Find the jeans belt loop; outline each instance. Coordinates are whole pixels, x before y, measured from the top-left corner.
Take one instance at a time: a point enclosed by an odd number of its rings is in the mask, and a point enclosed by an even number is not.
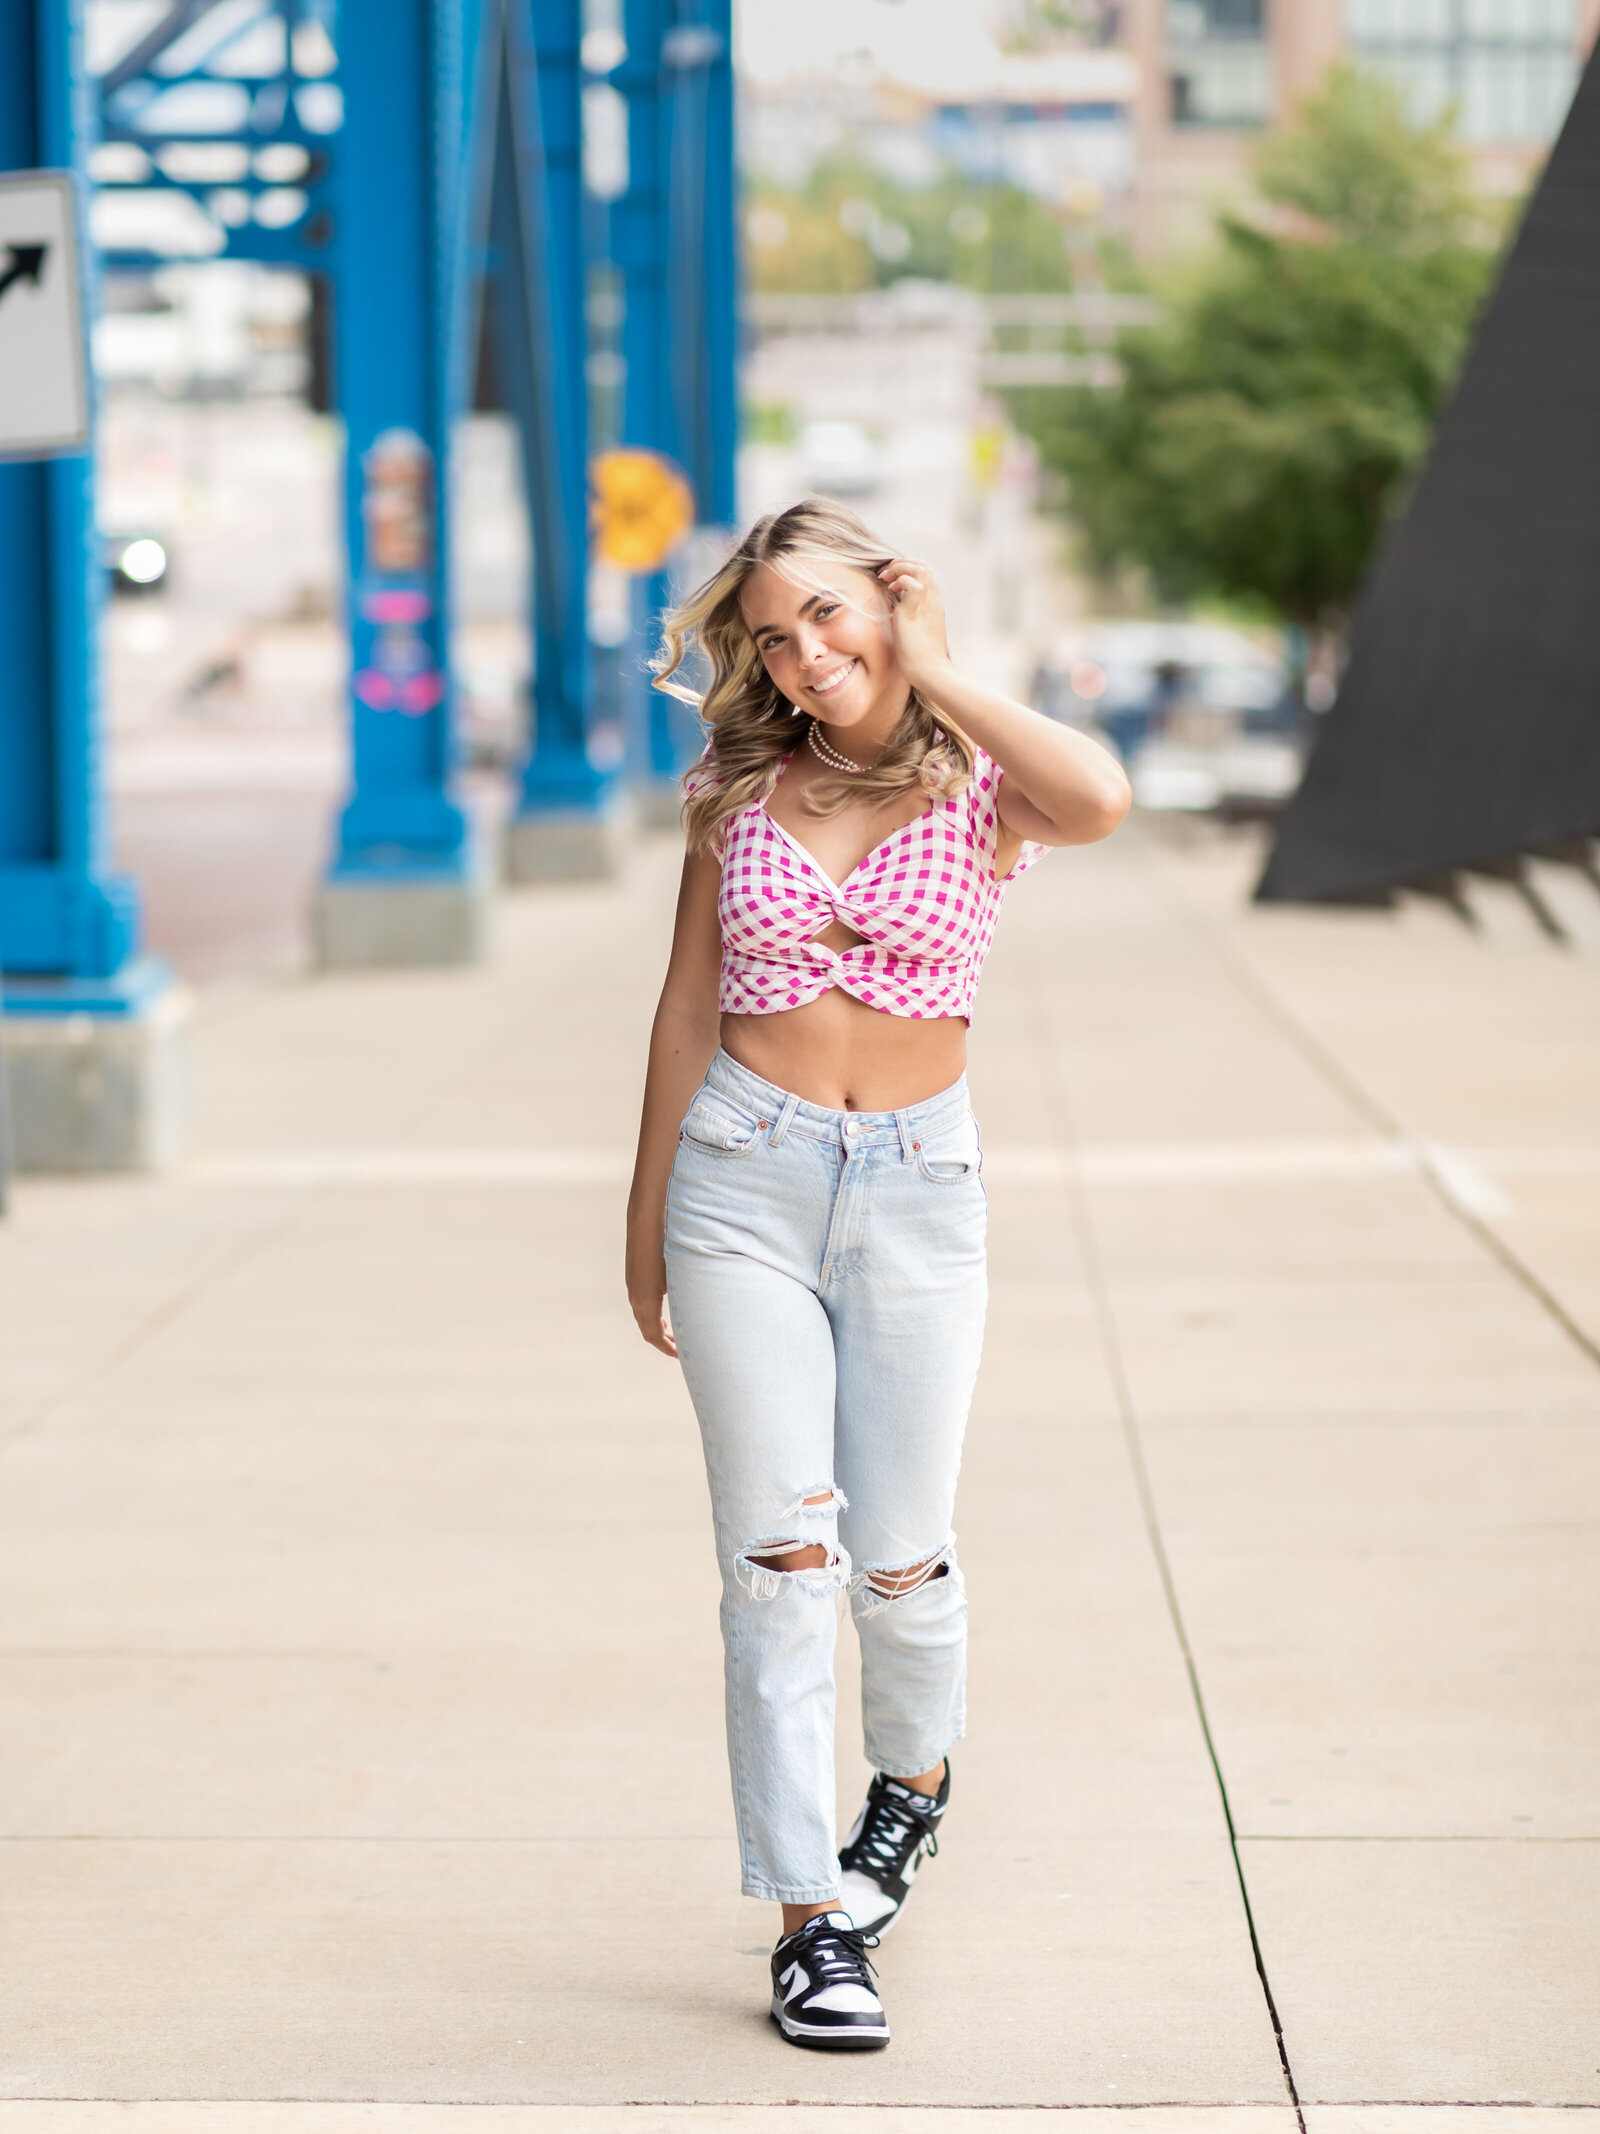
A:
[[[894,1115],[899,1133],[903,1162],[910,1163],[914,1160],[914,1144],[908,1112],[902,1109],[896,1111]]]
[[[769,1148],[774,1148],[782,1143],[794,1118],[800,1099],[792,1093],[787,1093],[769,1136]]]

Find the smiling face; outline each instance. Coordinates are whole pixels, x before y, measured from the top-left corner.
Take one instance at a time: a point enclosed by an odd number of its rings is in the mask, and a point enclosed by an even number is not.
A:
[[[898,720],[909,692],[894,653],[888,597],[872,575],[831,558],[799,559],[785,571],[769,565],[758,565],[744,584],[740,607],[774,685],[791,704],[835,728]]]

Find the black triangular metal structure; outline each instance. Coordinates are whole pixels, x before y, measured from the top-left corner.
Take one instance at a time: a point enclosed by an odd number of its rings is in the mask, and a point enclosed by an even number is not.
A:
[[[1504,872],[1523,854],[1559,850],[1600,831],[1600,51],[1591,60],[1490,302],[1410,505],[1383,548],[1357,607],[1349,666],[1255,894],[1266,901],[1365,901],[1468,868]]]

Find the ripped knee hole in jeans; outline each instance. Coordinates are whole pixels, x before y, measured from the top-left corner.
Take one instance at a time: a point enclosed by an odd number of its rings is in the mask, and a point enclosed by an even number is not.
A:
[[[843,1584],[869,1587],[874,1600],[884,1603],[906,1598],[931,1582],[950,1575],[952,1552],[947,1548],[906,1566],[868,1567],[853,1576],[843,1550],[830,1550],[822,1544],[776,1536],[753,1541],[740,1551],[736,1563],[754,1598],[775,1598],[788,1578],[813,1591],[833,1591]],[[800,1497],[785,1516],[818,1516],[849,1508],[844,1493],[831,1485]],[[805,1575],[824,1573],[822,1580]]]

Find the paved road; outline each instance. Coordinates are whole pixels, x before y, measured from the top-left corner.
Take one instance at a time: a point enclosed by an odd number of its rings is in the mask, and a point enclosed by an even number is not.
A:
[[[508,897],[486,969],[280,981],[210,997],[199,1024],[195,1161],[166,1182],[25,1183],[1,1239],[1,1818],[8,1875],[0,2134],[362,2134],[768,2128],[776,2104],[796,2131],[1036,2128],[1040,2106],[1178,2134],[1296,2134],[1286,2066],[1310,2134],[1567,2134],[1598,2106],[1595,1480],[1600,1441],[1600,1020],[1593,969],[1542,945],[1484,947],[1445,920],[1242,910],[1247,847],[1221,837],[1182,848],[1137,829],[1090,853],[1055,856],[1018,887],[984,988],[973,1075],[991,1157],[995,1306],[959,1522],[975,1605],[975,1699],[944,1848],[880,1961],[897,2037],[888,2055],[843,2065],[787,2050],[763,2020],[767,1909],[735,1896],[704,1484],[682,1384],[632,1336],[616,1285],[621,1199],[646,1017],[669,921],[673,852],[657,842],[619,886]],[[841,1804],[866,1776],[846,1728]]]

